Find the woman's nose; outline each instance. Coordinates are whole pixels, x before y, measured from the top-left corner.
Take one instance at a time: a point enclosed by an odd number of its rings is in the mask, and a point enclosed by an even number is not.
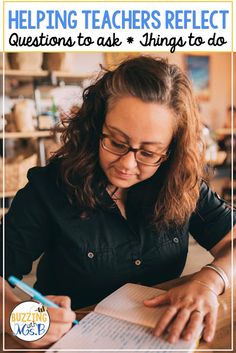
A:
[[[133,169],[137,167],[137,163],[136,159],[135,154],[133,151],[129,151],[128,153],[123,156],[121,156],[120,161],[121,166],[125,169],[129,170]]]

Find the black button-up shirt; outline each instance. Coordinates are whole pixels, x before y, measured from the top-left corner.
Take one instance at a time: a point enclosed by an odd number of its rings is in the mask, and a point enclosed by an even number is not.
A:
[[[231,209],[203,183],[197,209],[181,229],[173,227],[163,230],[159,230],[150,225],[150,216],[154,201],[158,192],[157,182],[153,179],[140,183],[130,189],[127,196],[126,208],[127,220],[122,216],[118,208],[105,190],[103,205],[90,213],[87,219],[80,218],[77,206],[69,203],[63,189],[57,184],[58,165],[53,163],[43,168],[32,168],[28,174],[29,182],[23,189],[18,192],[5,219],[5,267],[6,279],[10,274],[19,277],[30,272],[32,266],[32,262],[41,256],[37,271],[37,280],[35,287],[44,294],[67,295],[71,297],[73,309],[96,303],[126,282],[141,283],[147,285],[151,285],[178,277],[181,273],[184,267],[188,250],[188,237],[189,231],[204,248],[210,249],[231,229]]]

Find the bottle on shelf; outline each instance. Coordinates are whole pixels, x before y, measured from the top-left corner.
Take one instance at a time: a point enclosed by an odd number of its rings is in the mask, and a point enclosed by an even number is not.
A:
[[[51,106],[49,110],[38,115],[38,129],[41,130],[49,130],[53,128],[58,122],[59,120],[59,116],[56,104],[54,99],[52,96],[51,101]]]

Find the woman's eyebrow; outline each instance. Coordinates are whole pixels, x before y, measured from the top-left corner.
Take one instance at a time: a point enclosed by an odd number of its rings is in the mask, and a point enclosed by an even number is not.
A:
[[[109,125],[107,124],[105,125],[112,131],[122,134],[126,139],[130,140],[130,137],[124,133],[124,132],[117,128]],[[141,144],[156,145],[161,146],[165,146],[162,142],[158,141],[142,141]]]
[[[111,131],[119,133],[123,135],[126,139],[130,139],[130,137],[124,133],[124,132],[119,129],[115,127],[113,127],[107,124],[104,125],[107,126],[110,131],[111,129]]]

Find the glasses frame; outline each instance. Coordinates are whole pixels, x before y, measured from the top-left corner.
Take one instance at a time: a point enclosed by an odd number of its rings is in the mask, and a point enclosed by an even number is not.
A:
[[[112,138],[113,138],[112,135],[107,134],[105,133],[101,133],[100,139],[102,148],[107,151],[115,155],[119,156],[123,156],[129,153],[129,152],[133,152],[136,160],[139,163],[149,166],[158,166],[168,159],[168,158],[170,154],[170,150],[165,154],[163,154],[159,155],[154,152],[151,152],[161,157],[160,158],[156,163],[146,163],[137,159],[136,155],[138,151],[147,151],[142,148],[134,148],[127,144],[123,143],[120,143],[126,146],[127,146],[127,151],[126,151],[123,153],[117,153],[111,150],[105,146],[103,141],[105,137]]]

